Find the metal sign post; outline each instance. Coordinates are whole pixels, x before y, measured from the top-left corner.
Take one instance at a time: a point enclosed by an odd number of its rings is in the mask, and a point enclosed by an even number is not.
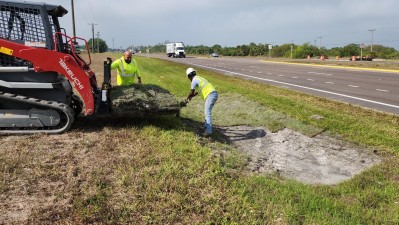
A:
[[[362,55],[362,51],[365,46],[362,42],[359,46],[361,51],[360,61],[361,59],[361,62],[363,58]]]
[[[268,45],[268,51],[269,49],[268,54],[269,52],[269,58],[271,58],[271,54],[272,46],[271,44]]]

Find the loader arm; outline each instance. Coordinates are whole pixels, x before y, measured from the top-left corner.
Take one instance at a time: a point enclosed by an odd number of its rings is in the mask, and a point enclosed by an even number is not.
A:
[[[49,72],[51,71],[56,72],[65,76],[80,94],[83,100],[85,107],[84,115],[92,115],[95,110],[94,92],[97,92],[97,86],[94,74],[89,68],[85,70],[81,68],[72,55],[42,48],[36,48],[8,41],[4,39],[0,39],[0,52],[2,53],[29,61],[33,64],[33,68],[35,72]]]

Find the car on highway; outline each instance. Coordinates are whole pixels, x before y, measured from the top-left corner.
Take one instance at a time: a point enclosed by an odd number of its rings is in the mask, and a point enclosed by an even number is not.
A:
[[[211,52],[210,57],[218,57],[220,56],[216,53],[212,53]]]

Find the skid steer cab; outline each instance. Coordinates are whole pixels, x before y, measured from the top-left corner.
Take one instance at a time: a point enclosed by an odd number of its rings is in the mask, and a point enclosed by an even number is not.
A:
[[[111,75],[110,68],[110,61],[104,61],[104,81],[101,87],[98,87],[95,73],[90,69],[91,59],[87,41],[78,37],[70,37],[60,26],[58,18],[67,14],[67,10],[61,6],[25,1],[9,0],[0,2],[0,133],[22,134],[31,133],[60,133],[68,130],[73,122],[76,116],[82,113],[87,116],[98,114],[107,114],[111,111],[110,93],[111,89],[110,80]],[[81,50],[78,46],[85,46]]]

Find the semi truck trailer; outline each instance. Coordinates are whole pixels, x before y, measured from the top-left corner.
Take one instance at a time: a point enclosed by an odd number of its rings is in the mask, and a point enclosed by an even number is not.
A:
[[[181,42],[173,42],[175,43],[170,43],[166,44],[166,53],[168,57],[180,58],[184,58],[186,57],[184,44]]]

